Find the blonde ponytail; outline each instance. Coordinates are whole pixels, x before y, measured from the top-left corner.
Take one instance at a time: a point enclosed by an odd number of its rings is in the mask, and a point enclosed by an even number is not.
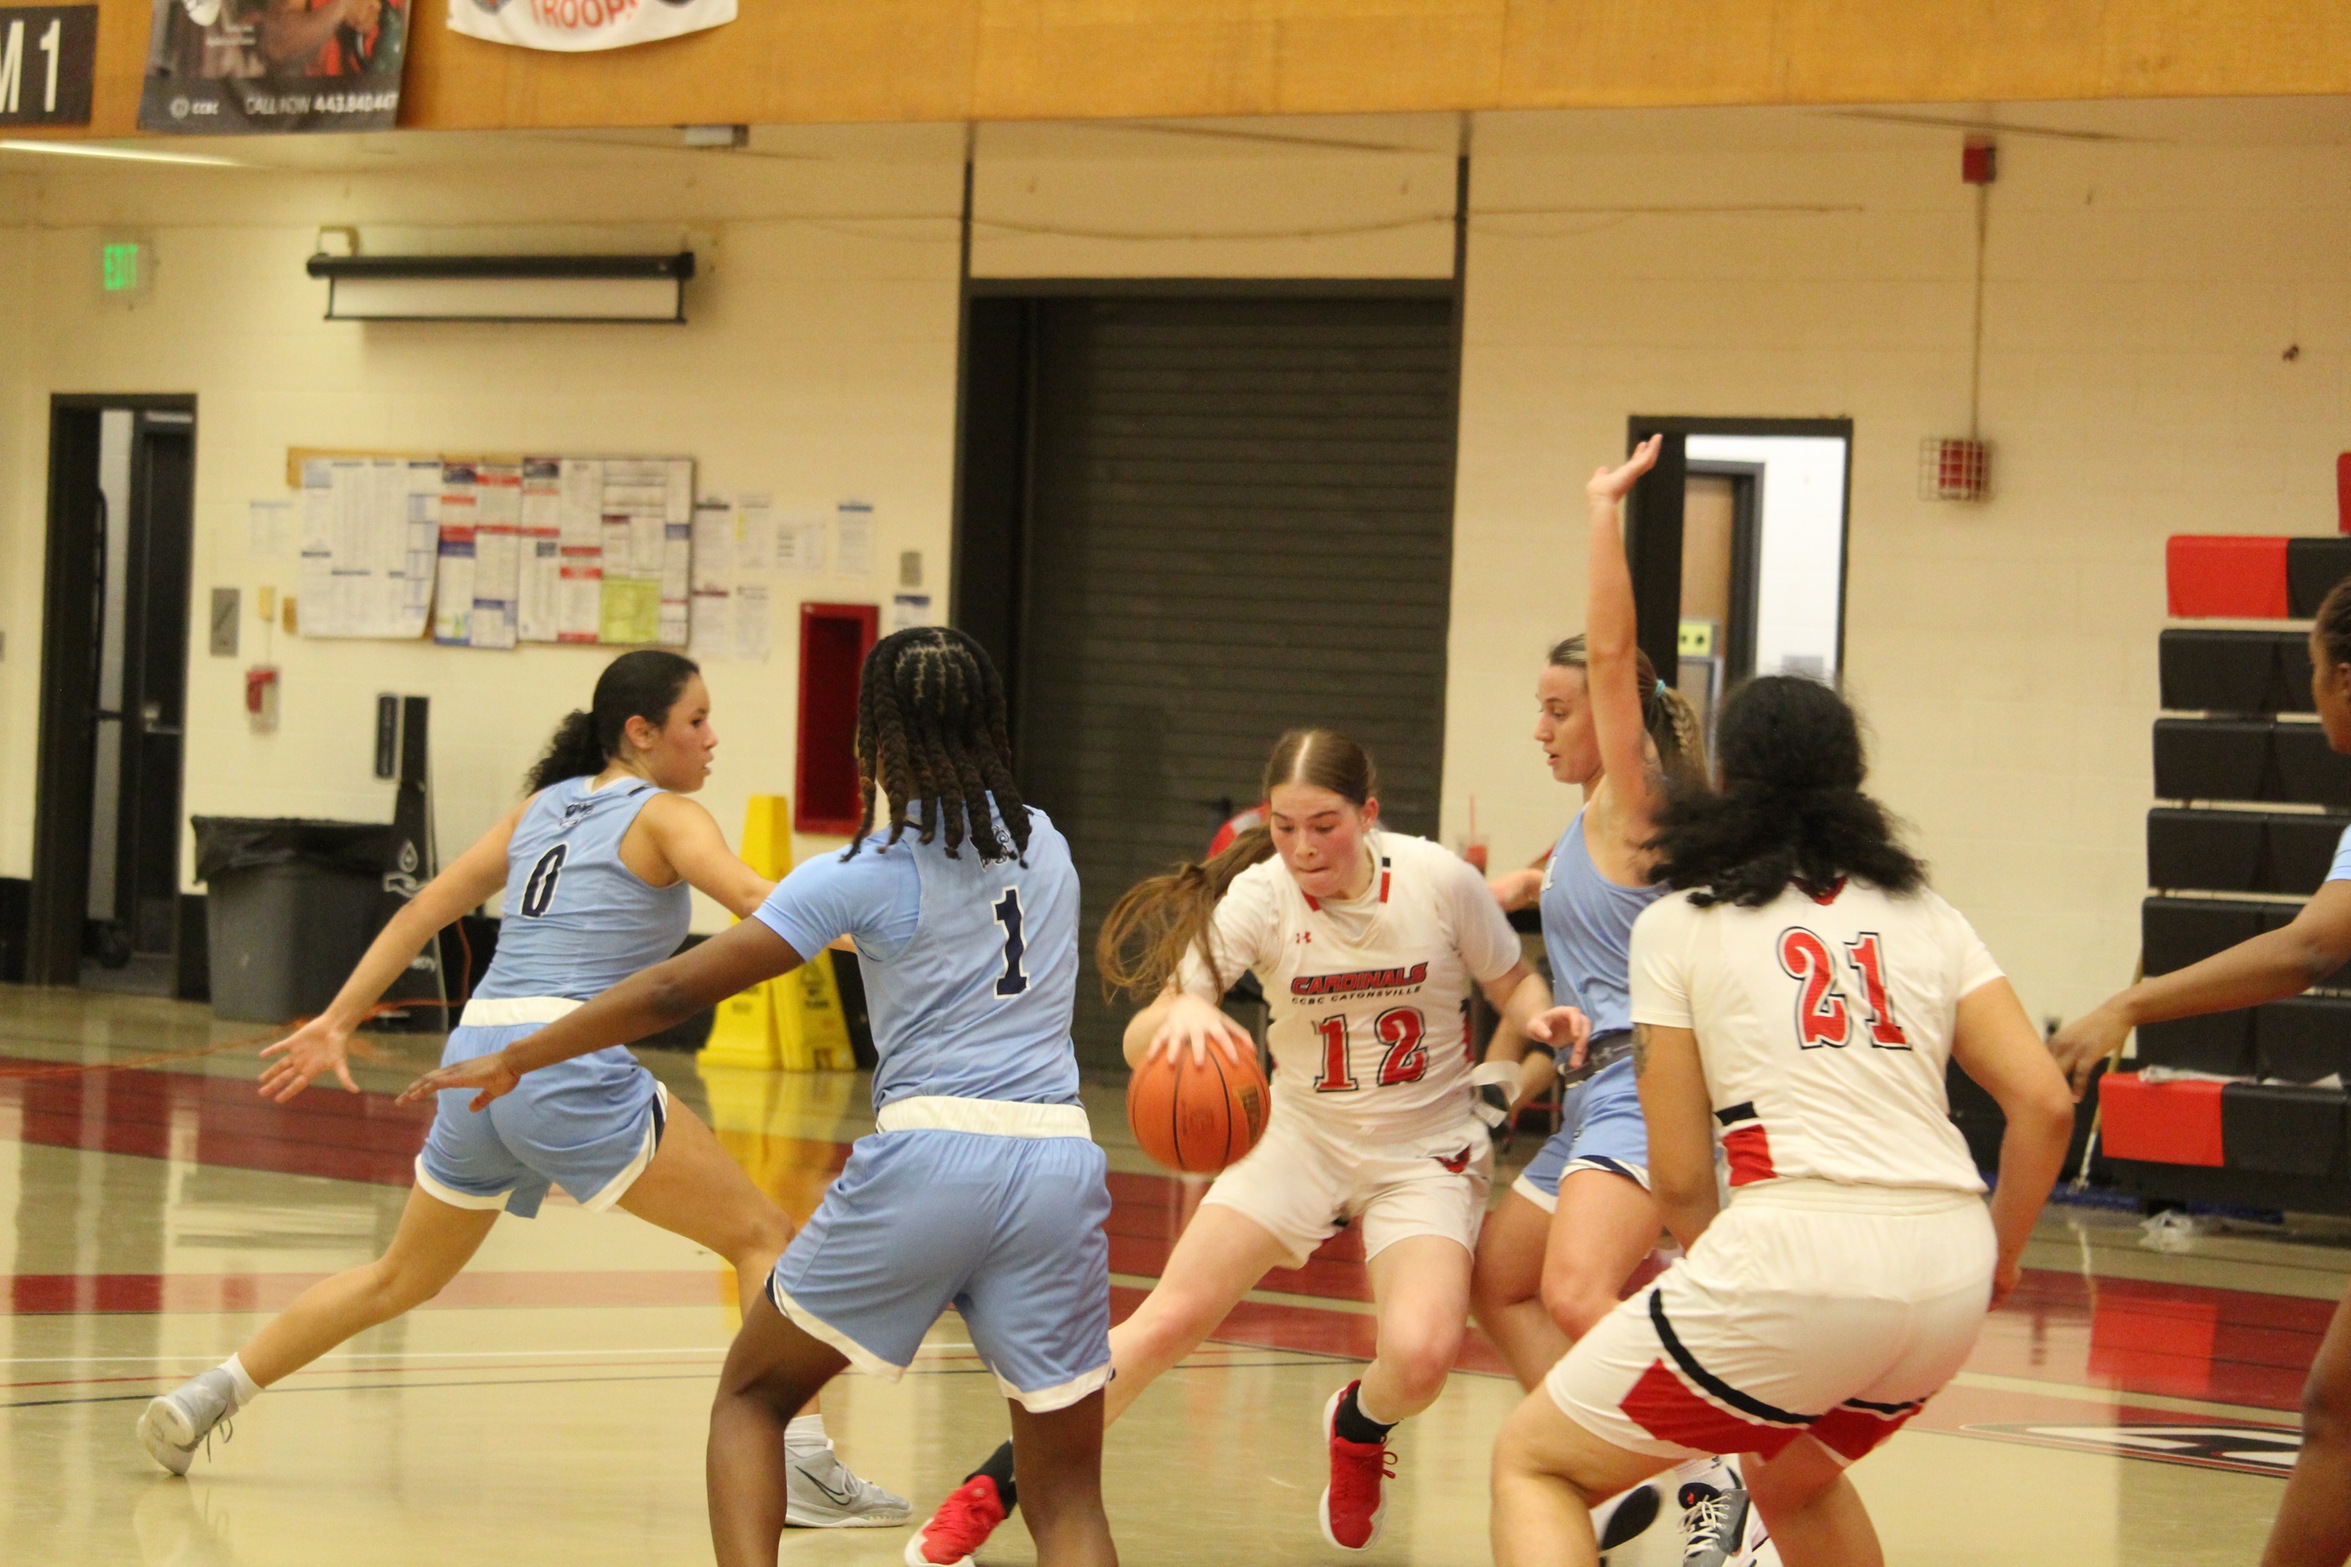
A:
[[[1703,788],[1708,782],[1704,735],[1696,709],[1678,690],[1659,684],[1655,693],[1664,721],[1651,729],[1657,741],[1662,769],[1670,783]]]

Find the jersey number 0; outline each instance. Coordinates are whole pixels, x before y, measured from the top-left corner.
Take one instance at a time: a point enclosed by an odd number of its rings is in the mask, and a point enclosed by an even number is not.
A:
[[[558,843],[547,850],[534,865],[528,878],[521,901],[520,912],[524,917],[537,918],[544,916],[551,905],[568,852],[567,843]]]

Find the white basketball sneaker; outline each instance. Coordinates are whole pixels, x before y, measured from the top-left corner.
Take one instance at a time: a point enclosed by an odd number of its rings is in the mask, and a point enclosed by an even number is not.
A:
[[[235,1407],[235,1383],[226,1370],[217,1368],[199,1374],[174,1391],[151,1401],[140,1418],[137,1434],[153,1458],[173,1475],[184,1476],[191,1466],[195,1452],[200,1445],[209,1450],[209,1439],[216,1427],[225,1442],[233,1433],[229,1418]]]
[[[1643,1482],[1614,1497],[1604,1501],[1592,1510],[1592,1523],[1603,1564],[1607,1562],[1609,1553],[1629,1543],[1644,1533],[1654,1524],[1662,1509],[1662,1494],[1655,1483]]]
[[[829,1444],[814,1452],[787,1452],[787,1526],[806,1528],[879,1528],[905,1525],[912,1515],[909,1501],[853,1474]]]

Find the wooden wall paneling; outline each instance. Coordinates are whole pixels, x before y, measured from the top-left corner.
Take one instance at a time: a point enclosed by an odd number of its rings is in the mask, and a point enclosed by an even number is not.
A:
[[[2048,0],[2036,5],[1934,5],[1912,0],[958,0],[867,0],[823,6],[747,0],[737,21],[714,31],[624,51],[572,56],[515,50],[448,33],[446,0],[416,0],[401,124],[414,129],[641,127],[696,122],[769,124],[1171,117],[1581,107],[1954,103],[2182,96],[2273,96],[2351,92],[2351,6],[2288,0]],[[93,126],[49,135],[133,135],[151,0],[102,0]]]

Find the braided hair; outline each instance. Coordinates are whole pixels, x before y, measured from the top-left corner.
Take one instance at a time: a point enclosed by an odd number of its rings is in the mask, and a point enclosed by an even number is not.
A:
[[[1029,838],[1029,816],[1014,780],[1003,683],[982,647],[968,635],[952,628],[925,626],[898,631],[876,643],[862,667],[856,744],[862,801],[861,820],[843,858],[854,857],[876,825],[877,793],[888,798],[888,846],[898,843],[921,812],[917,841],[926,845],[942,834],[946,855],[956,859],[959,846],[969,840],[985,861],[1023,859]]]

